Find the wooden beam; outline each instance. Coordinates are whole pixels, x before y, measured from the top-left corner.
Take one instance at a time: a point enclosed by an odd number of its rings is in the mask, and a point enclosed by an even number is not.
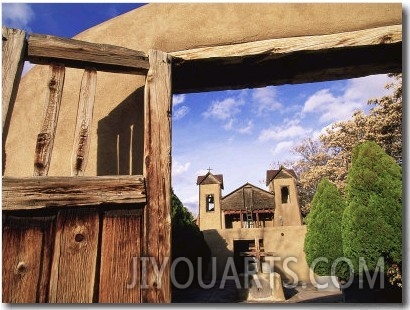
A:
[[[43,64],[48,64],[51,62],[57,62],[65,64],[66,67],[71,67],[84,69],[88,67],[92,67],[99,71],[104,71],[120,73],[139,74],[146,74],[149,68],[149,63],[146,55],[142,52],[116,46],[105,44],[92,43],[78,40],[58,37],[47,35],[31,34],[28,39],[28,58],[32,63]]]
[[[165,263],[165,268],[163,274],[157,274],[152,264],[148,264],[146,278],[148,287],[143,290],[142,302],[149,303],[167,303],[171,302],[170,262],[165,261],[170,259],[171,203],[171,111],[172,107],[171,70],[171,57],[165,53],[150,49],[149,54],[150,69],[147,76],[145,88],[145,108],[144,175],[146,179],[147,195],[147,206],[145,240],[147,240],[145,251],[145,256],[154,259],[159,269]]]
[[[33,176],[44,176],[48,174],[51,158],[55,135],[59,113],[64,82],[65,74],[65,67],[61,65],[50,65],[50,78],[48,84],[48,91],[47,100],[45,107],[41,129],[37,137],[36,149],[35,150],[34,171]]]
[[[109,176],[87,177],[35,177],[19,178],[3,177],[2,188],[2,211],[28,210],[57,207],[64,208],[76,206],[92,206],[106,204],[135,203],[145,203],[146,201],[144,178],[141,176]]]
[[[8,28],[3,26],[2,29],[2,128],[4,129],[6,119],[8,114],[11,114],[16,96],[20,80],[24,62],[26,44],[25,39],[26,33],[21,30]]]
[[[200,48],[169,53],[173,56],[173,92],[178,93],[230,89],[252,87],[260,87],[270,85],[292,84],[358,77],[366,75],[402,71],[402,24],[383,27],[333,34],[275,39],[238,44]]]
[[[93,114],[96,87],[97,77],[97,72],[93,69],[86,69],[84,72],[81,84],[78,106],[74,139],[73,150],[71,160],[71,175],[76,176],[80,176],[84,175],[85,169],[87,164],[89,151],[91,140],[91,130]]]

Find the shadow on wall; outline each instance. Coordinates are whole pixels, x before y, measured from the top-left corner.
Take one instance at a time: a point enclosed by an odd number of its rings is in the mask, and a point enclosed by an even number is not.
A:
[[[144,132],[144,87],[140,87],[131,94],[104,118],[99,121],[97,132],[98,141],[97,158],[97,175],[142,175],[143,171]]]

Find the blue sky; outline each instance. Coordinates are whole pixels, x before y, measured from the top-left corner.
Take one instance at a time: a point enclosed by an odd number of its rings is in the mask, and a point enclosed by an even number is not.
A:
[[[348,119],[356,109],[368,109],[367,99],[379,97],[387,92],[384,87],[388,80],[387,75],[377,75],[357,79],[296,85],[272,86],[263,88],[178,95],[173,97],[173,153],[172,180],[174,191],[184,204],[196,215],[198,200],[197,176],[206,173],[208,167],[213,168],[212,173],[224,175],[224,196],[247,182],[265,189],[266,170],[274,168],[277,163],[296,158],[290,149],[307,136],[317,137],[332,122]],[[71,37],[91,27],[116,16],[141,6],[141,3],[67,3],[63,4],[49,3],[2,3],[2,22],[5,26],[23,29],[31,33],[41,33],[67,37]]]

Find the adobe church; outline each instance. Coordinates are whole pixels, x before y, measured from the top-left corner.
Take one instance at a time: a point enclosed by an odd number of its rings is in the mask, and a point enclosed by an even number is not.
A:
[[[296,176],[294,172],[283,167],[277,170],[267,170],[266,184],[269,188],[269,192],[251,184],[247,183],[222,198],[223,180],[223,175],[215,175],[210,172],[203,176],[198,176],[197,183],[199,186],[199,208],[198,223],[201,230],[214,229],[260,228],[266,227],[287,226],[295,226],[302,225],[302,221],[296,186]]]
[[[223,175],[208,173],[197,178],[197,184],[199,188],[199,210],[197,223],[205,238],[211,250],[212,256],[217,258],[217,277],[223,277],[228,257],[233,257],[238,274],[243,271],[243,253],[254,251],[255,256],[266,262],[270,262],[272,270],[279,273],[285,282],[310,282],[309,271],[303,250],[306,226],[302,224],[302,218],[299,204],[296,184],[297,178],[295,172],[282,166],[276,170],[268,170],[266,174],[266,184],[268,191],[247,183],[227,195],[221,196],[224,188]],[[285,266],[284,261],[290,257],[292,262]]]

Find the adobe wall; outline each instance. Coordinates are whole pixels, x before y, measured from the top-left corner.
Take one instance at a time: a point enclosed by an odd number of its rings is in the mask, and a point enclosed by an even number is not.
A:
[[[96,26],[80,34],[75,38],[96,43],[103,43],[117,45],[146,52],[150,49],[158,49],[168,52],[206,46],[222,45],[276,38],[309,35],[319,35],[377,27],[402,23],[402,7],[400,3],[375,4],[360,3],[261,3],[257,4],[243,3],[212,3],[208,4],[192,3],[157,3],[147,5]],[[92,130],[92,140],[86,175],[129,174],[142,174],[143,130],[143,90],[145,78],[141,76],[123,75],[99,72]],[[31,176],[33,172],[33,160],[36,138],[40,125],[47,84],[48,68],[43,66],[37,66],[22,79],[3,156],[6,156],[5,176]],[[60,116],[49,175],[70,175],[70,160],[79,90],[82,74],[81,70],[67,69]]]
[[[217,278],[222,278],[225,270],[228,257],[234,257],[234,249],[233,240],[252,240],[256,238],[263,239],[264,243],[265,252],[272,252],[276,258],[275,262],[271,261],[271,267],[274,263],[275,271],[279,273],[284,281],[288,281],[292,284],[296,278],[299,283],[311,283],[309,275],[309,268],[305,258],[305,254],[303,250],[306,231],[306,226],[285,226],[281,227],[260,228],[246,229],[209,230],[203,231],[206,242],[210,245],[212,256],[217,258]],[[208,270],[208,278],[212,274]]]

